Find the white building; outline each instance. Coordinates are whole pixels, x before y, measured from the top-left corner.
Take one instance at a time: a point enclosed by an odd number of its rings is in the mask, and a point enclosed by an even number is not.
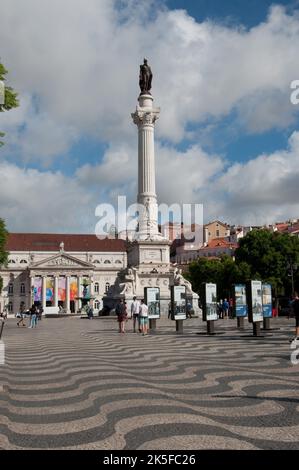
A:
[[[6,306],[10,312],[17,313],[22,303],[27,310],[33,302],[43,306],[45,312],[53,310],[57,311],[60,305],[67,313],[76,312],[91,298],[96,311],[102,307],[102,299],[116,280],[118,275],[127,265],[127,256],[124,240],[108,239],[99,240],[95,235],[82,235],[10,233],[6,249],[9,253],[7,267],[0,267],[0,275],[3,280],[3,287],[0,296],[0,312]]]

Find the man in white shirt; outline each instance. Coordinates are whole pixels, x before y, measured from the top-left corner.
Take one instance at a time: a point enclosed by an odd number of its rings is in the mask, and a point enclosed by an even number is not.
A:
[[[139,311],[140,307],[140,303],[137,299],[135,295],[133,298],[133,301],[131,305],[131,315],[133,319],[133,328],[134,334],[136,331],[136,321],[138,325],[138,329],[140,329]]]
[[[140,323],[141,329],[143,336],[148,334],[148,308],[143,299],[142,298],[139,310]]]

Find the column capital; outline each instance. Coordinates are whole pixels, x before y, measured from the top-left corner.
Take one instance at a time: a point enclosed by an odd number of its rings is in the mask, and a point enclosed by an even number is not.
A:
[[[160,113],[160,108],[145,108],[138,106],[137,105],[135,113],[131,113],[131,115],[134,123],[139,126],[141,125],[153,126],[155,122],[159,117]]]

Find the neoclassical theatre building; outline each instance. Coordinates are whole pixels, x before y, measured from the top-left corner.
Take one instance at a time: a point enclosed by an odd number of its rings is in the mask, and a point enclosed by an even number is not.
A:
[[[7,266],[0,269],[0,275],[3,279],[3,287],[0,297],[0,312],[6,307],[10,313],[17,313],[22,305],[27,309],[34,303],[42,305],[45,311],[54,312],[60,307],[67,313],[77,313],[90,298],[96,311],[102,308],[102,300],[116,281],[118,275],[127,265],[127,256],[124,239],[99,239],[94,235],[82,235],[10,233],[6,249],[9,253]]]

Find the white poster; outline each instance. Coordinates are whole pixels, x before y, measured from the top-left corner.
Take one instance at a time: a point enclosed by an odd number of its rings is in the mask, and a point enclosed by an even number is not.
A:
[[[176,320],[182,320],[186,319],[186,287],[184,286],[174,286],[174,306],[173,304],[174,318]]]
[[[217,288],[216,284],[209,283],[211,284],[205,284],[206,292],[206,321],[211,321],[216,320],[218,319],[217,310]]]
[[[160,317],[160,289],[156,287],[152,287],[154,288],[146,288],[146,300],[148,308],[148,318],[151,319],[159,319]]]
[[[263,320],[263,316],[262,295],[262,285],[261,281],[251,281],[251,285],[252,307],[252,321],[255,322],[262,322]]]

